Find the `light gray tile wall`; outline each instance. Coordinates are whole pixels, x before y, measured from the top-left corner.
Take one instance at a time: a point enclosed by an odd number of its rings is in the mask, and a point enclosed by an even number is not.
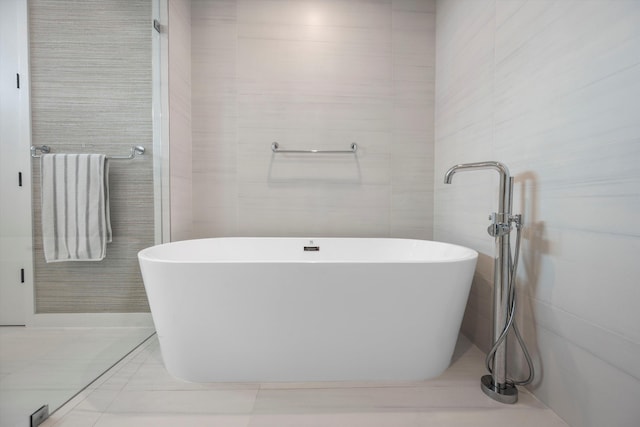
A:
[[[193,234],[192,191],[192,125],[191,120],[192,114],[191,89],[191,0],[169,0],[168,5],[169,97],[169,140],[170,162],[170,232],[172,241],[190,239]]]
[[[241,0],[192,1],[192,28],[194,233],[199,236],[256,235],[388,236],[430,238],[432,229],[433,87],[435,24],[434,1],[359,0],[350,2],[327,0],[309,2]],[[347,149],[352,142],[359,143],[358,155],[273,155],[270,145],[277,140],[284,149]]]
[[[391,235],[399,237],[416,237],[432,239],[433,209],[434,94],[435,76],[435,1],[392,0],[392,29],[391,33],[392,71],[392,89],[391,180],[392,184],[391,217]]]
[[[582,1],[446,0],[437,3],[435,189],[434,238],[462,244],[482,252],[462,330],[484,349],[489,347],[493,242],[486,232],[486,215],[497,208],[497,174],[490,172],[456,174],[452,186],[441,183],[445,170],[456,163],[497,159],[507,164],[515,178],[514,211],[524,213],[525,227],[519,277],[519,322],[536,360],[539,377],[530,389],[573,426],[635,426],[640,418],[637,398],[640,394],[640,322],[637,254],[640,248],[640,226],[634,219],[640,209],[640,125],[637,114],[640,109],[640,4],[636,1]],[[526,374],[519,353],[514,349],[510,358],[514,374]]]
[[[131,161],[111,162],[110,173],[111,214],[114,242],[108,245],[106,259],[102,261],[45,264],[41,237],[40,180],[39,161],[33,160],[33,173],[35,301],[37,313],[142,312],[149,310],[136,256],[138,250],[154,244],[153,203],[151,101],[151,1],[101,0],[73,1],[29,0],[32,129],[32,142],[36,145],[49,145],[55,153],[105,153],[111,155],[128,154],[131,145],[144,145],[148,151],[146,155]]]
[[[224,236],[237,235],[237,209],[238,205],[236,143],[237,128],[236,47],[237,32],[236,5],[234,0],[220,1],[192,0],[192,128],[193,162],[193,230],[195,237]]]

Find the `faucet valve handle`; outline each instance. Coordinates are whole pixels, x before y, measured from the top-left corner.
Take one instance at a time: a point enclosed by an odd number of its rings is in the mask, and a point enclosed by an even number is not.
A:
[[[493,237],[501,237],[510,233],[511,229],[510,225],[502,223],[491,223],[487,229],[488,234],[492,236]]]
[[[488,217],[491,222],[487,230],[489,235],[493,237],[501,237],[510,233],[512,227],[512,223],[515,224],[516,228],[519,229],[523,227],[522,220],[522,215],[520,214],[513,215],[504,213],[496,213],[494,212]]]
[[[493,237],[501,237],[510,233],[511,229],[511,217],[509,214],[501,213],[497,213],[493,212],[489,217],[491,223],[487,229],[488,234]]]

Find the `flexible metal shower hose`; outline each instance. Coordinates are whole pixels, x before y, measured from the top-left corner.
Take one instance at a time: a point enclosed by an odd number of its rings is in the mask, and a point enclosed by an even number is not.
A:
[[[517,380],[509,379],[508,381],[515,385],[525,385],[529,384],[534,380],[535,374],[534,366],[530,355],[518,328],[515,320],[516,302],[516,276],[519,254],[521,239],[521,225],[516,226],[516,243],[515,252],[512,259],[511,254],[510,237],[509,240],[509,270],[510,272],[508,293],[509,295],[508,319],[502,332],[487,355],[485,361],[488,371],[493,374],[491,367],[495,353],[499,347],[506,338],[512,327],[525,358],[529,369],[529,374],[527,378],[523,380]]]

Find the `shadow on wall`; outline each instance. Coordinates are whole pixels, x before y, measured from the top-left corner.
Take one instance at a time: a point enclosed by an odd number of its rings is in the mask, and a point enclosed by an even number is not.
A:
[[[523,218],[525,226],[523,230],[521,257],[517,285],[519,291],[518,296],[517,320],[523,337],[532,357],[535,366],[536,374],[535,381],[527,387],[534,393],[544,381],[544,365],[541,359],[541,353],[538,343],[538,325],[555,322],[550,318],[542,319],[542,323],[536,320],[536,305],[545,303],[536,302],[541,282],[542,261],[544,256],[548,256],[558,252],[558,239],[552,240],[548,239],[546,227],[544,221],[540,221],[538,207],[539,200],[537,175],[530,171],[515,175],[514,180],[516,185],[520,187],[520,205],[523,211]],[[526,375],[527,369],[526,363],[518,346],[513,338],[509,344],[510,363],[514,366],[510,373],[519,377]],[[561,394],[571,394],[588,393],[588,389],[579,377],[570,382],[551,380],[556,393]],[[554,363],[566,372],[575,372],[575,366],[569,366],[566,361],[571,359],[563,357],[555,361],[548,360],[555,355],[546,353],[547,362]],[[582,397],[573,399],[574,405],[570,412],[576,417],[580,417],[584,412],[582,408],[575,406],[575,402],[583,402],[588,400],[589,396],[583,395]],[[557,346],[554,352],[565,355],[569,354],[570,350],[567,345],[563,348]],[[545,280],[554,280],[555,272],[551,271],[545,275]],[[545,268],[549,270],[554,268],[547,259]],[[560,346],[564,345],[563,340],[555,340],[556,345]],[[557,283],[546,283],[545,287],[557,286]],[[582,425],[583,420],[575,425]],[[567,387],[562,390],[557,387]]]
[[[535,310],[533,305],[539,284],[540,268],[542,254],[548,252],[548,243],[544,240],[545,226],[544,222],[538,220],[538,190],[537,177],[534,172],[529,171],[514,176],[514,194],[519,186],[519,204],[523,218],[522,238],[516,288],[518,294],[516,318],[517,324],[532,357],[534,364],[536,377],[530,387],[535,389],[537,384],[541,382],[544,375],[543,366],[540,359],[537,340]],[[512,367],[509,374],[517,379],[527,377],[528,367],[516,339],[511,339],[508,344],[509,363]]]

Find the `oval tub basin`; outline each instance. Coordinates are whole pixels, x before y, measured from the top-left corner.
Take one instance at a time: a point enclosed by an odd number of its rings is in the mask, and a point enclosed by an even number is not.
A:
[[[359,381],[416,381],[437,377],[449,366],[463,317],[478,254],[470,249],[446,243],[419,240],[375,238],[212,238],[176,242],[150,247],[139,252],[138,256],[165,367],[175,377],[194,382]]]

